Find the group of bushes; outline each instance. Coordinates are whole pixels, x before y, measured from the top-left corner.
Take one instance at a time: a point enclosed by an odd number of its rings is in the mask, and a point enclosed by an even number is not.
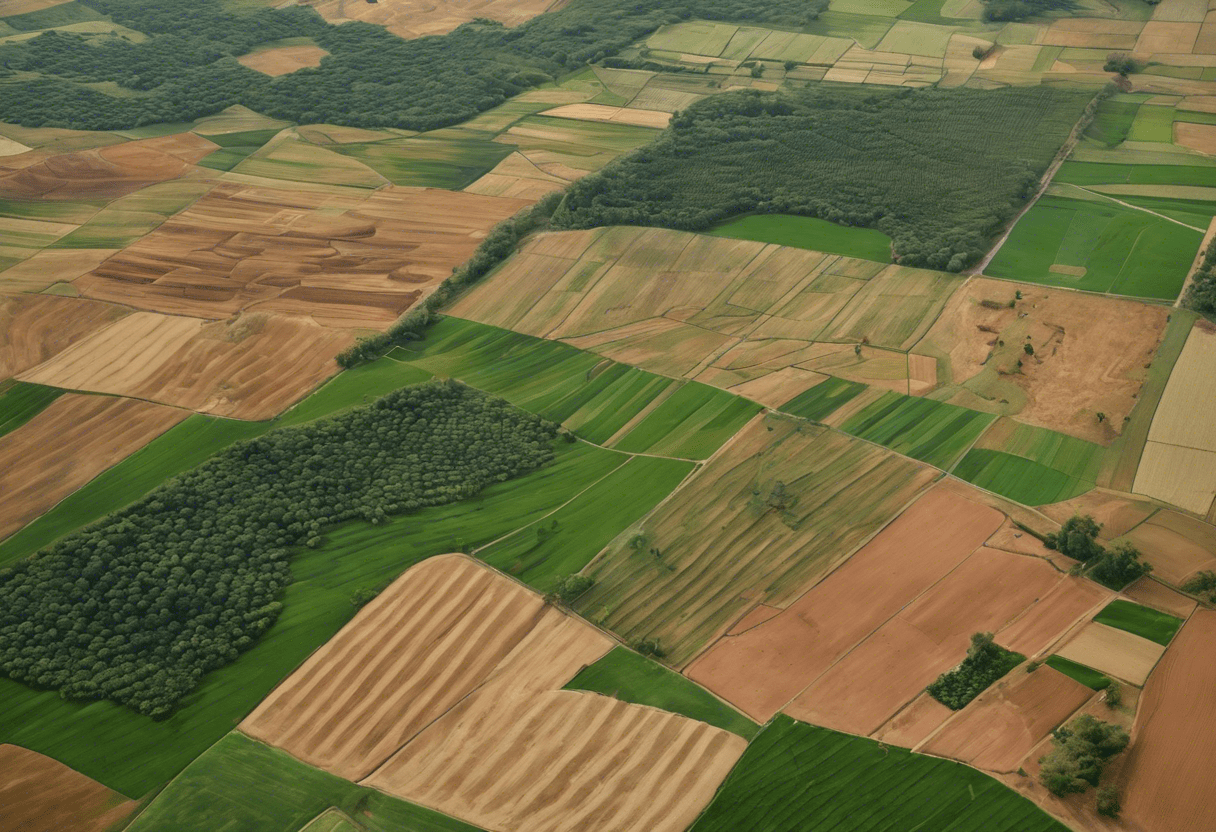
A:
[[[1118,726],[1103,722],[1084,713],[1069,724],[1054,731],[1052,737],[1052,750],[1040,760],[1040,780],[1049,791],[1058,796],[1084,792],[1090,787],[1098,786],[1104,766],[1109,759],[1123,751],[1130,741],[1126,731]],[[1118,792],[1114,787],[1109,786],[1098,790],[1097,811],[1108,816],[1116,816],[1120,810]]]
[[[434,382],[394,392],[372,404],[320,422],[278,430],[233,446],[136,503],[0,572],[0,670],[10,678],[41,688],[55,688],[67,699],[111,699],[153,716],[163,716],[209,671],[230,662],[271,626],[280,612],[279,594],[291,581],[289,549],[302,544],[317,546],[326,527],[355,518],[378,523],[395,514],[464,499],[489,486],[538,467],[552,458],[557,426],[494,398],[452,382]]]
[[[996,644],[992,633],[974,633],[972,637],[967,656],[959,667],[940,676],[927,689],[930,695],[953,710],[960,710],[991,685],[1023,661],[1025,656],[1005,649]]]
[[[1101,527],[1089,516],[1075,516],[1064,522],[1059,532],[1047,535],[1044,541],[1046,546],[1081,562],[1086,573],[1094,580],[1112,589],[1119,590],[1151,571],[1153,566],[1141,559],[1141,554],[1137,548],[1126,541],[1119,542],[1106,549],[1096,541]]]
[[[461,122],[553,77],[613,55],[667,23],[692,18],[804,26],[827,7],[827,0],[658,0],[647,5],[630,0],[580,0],[511,29],[482,18],[445,35],[405,40],[376,25],[352,22],[338,26],[327,24],[312,10],[302,6],[245,13],[227,12],[218,0],[78,0],[88,8],[148,37],[143,41],[49,32],[24,42],[0,47],[4,77],[20,72],[43,73],[43,79],[0,80],[0,109],[8,120],[28,126],[60,126],[81,129],[118,129],[153,123],[191,120],[239,103],[266,114],[302,123],[324,122],[365,127],[392,126],[426,131]],[[331,54],[320,65],[273,79],[240,65],[235,59],[258,45],[290,37],[309,37]],[[112,96],[83,84],[108,81],[148,95]]]
[[[1199,312],[1209,314],[1216,313],[1216,238],[1205,249],[1201,264],[1194,274],[1192,283],[1188,289],[1185,298],[1186,306]]]
[[[1022,20],[1030,17],[1042,15],[1054,11],[1070,11],[1078,8],[1078,3],[1074,0],[982,0],[984,8],[982,16],[985,22],[1001,22]]]
[[[586,228],[605,225],[654,225],[696,232],[746,212],[806,215],[848,225],[877,228],[892,238],[901,264],[958,271],[982,257],[992,237],[1036,190],[1041,177],[1085,109],[1093,94],[1046,87],[1023,87],[986,91],[966,89],[886,89],[816,86],[793,93],[764,93],[753,90],[709,96],[676,115],[669,129],[652,143],[575,183],[553,221],[558,228]]]

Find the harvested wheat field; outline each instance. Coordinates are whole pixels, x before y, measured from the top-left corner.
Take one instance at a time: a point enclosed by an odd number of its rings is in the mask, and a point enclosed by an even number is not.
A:
[[[485,18],[500,21],[510,28],[563,4],[562,0],[443,0],[437,3],[424,0],[379,0],[375,3],[369,3],[364,0],[304,0],[331,23],[341,23],[354,20],[380,25],[403,38],[413,38],[428,35],[444,34],[475,18]]]
[[[8,378],[46,361],[69,347],[128,314],[127,310],[112,305],[79,299],[44,295],[23,294],[10,296],[0,295],[0,380]]]
[[[381,327],[390,323],[467,259],[491,227],[526,206],[528,201],[424,189],[387,188],[364,196],[224,184],[73,284],[85,295],[162,312],[219,318],[253,306],[262,311],[309,316],[320,323],[337,326]]]
[[[747,744],[742,738],[696,721],[595,694],[559,690],[577,671],[606,654],[614,643],[591,627],[549,605],[534,592],[459,554],[431,558],[406,572],[277,689],[240,725],[242,730],[329,771],[493,830],[684,830],[708,802]]]
[[[1216,125],[1200,124],[1179,121],[1174,123],[1174,143],[1198,152],[1216,156]]]
[[[540,115],[581,120],[626,124],[662,129],[667,127],[671,120],[672,114],[664,111],[635,109],[595,104],[580,103],[564,105],[541,113]]]
[[[1139,636],[1095,622],[1091,622],[1058,651],[1057,655],[1141,687],[1166,648]]]
[[[178,178],[197,168],[193,165],[219,147],[215,144],[190,132],[121,143],[98,149],[51,155],[39,150],[26,155],[34,162],[15,170],[0,171],[0,198],[19,199],[37,198],[55,200],[87,198],[114,198],[129,194],[149,185]],[[24,160],[21,156],[6,160],[10,166]]]
[[[597,583],[577,601],[581,612],[631,641],[646,638],[659,639],[673,667],[684,664],[756,602],[783,607],[830,571],[907,504],[936,476],[936,471],[870,445],[787,417],[772,414],[753,420],[642,525],[646,551],[640,552],[620,541],[588,568]],[[784,614],[741,636],[767,632]],[[660,550],[661,557],[646,554],[652,547]]]
[[[21,375],[20,379],[50,386],[141,398],[221,416],[245,419],[269,419],[279,414],[338,370],[333,357],[355,340],[348,331],[325,328],[304,319],[249,313],[227,322],[211,323],[198,319],[137,312],[77,343],[45,363]]]
[[[1216,745],[1216,664],[1211,659],[1212,644],[1216,642],[1216,611],[1198,610],[1178,633],[1143,692],[1132,742],[1122,772],[1123,816],[1132,828],[1178,832],[1204,832],[1211,827],[1211,785],[1216,775],[1216,759],[1211,752]]]
[[[40,515],[101,472],[125,458],[188,416],[188,411],[135,400],[65,393],[26,423],[0,438],[0,493],[5,497],[0,503],[0,538],[7,536]]]
[[[564,188],[574,177],[567,179],[541,169],[521,153],[515,152],[504,159],[488,172],[462,190],[467,193],[523,199],[537,200],[550,193]]]
[[[121,822],[137,808],[136,803],[51,758],[14,745],[2,744],[0,750],[0,804],[4,809],[0,814],[0,832],[59,832],[70,829],[74,832],[105,832]]]
[[[862,641],[962,563],[999,527],[1004,518],[999,512],[936,487],[924,495],[828,577],[786,607],[781,614],[740,635],[721,638],[686,669],[687,675],[742,709],[753,718],[764,722],[787,704]]]
[[[0,272],[0,292],[39,292],[57,282],[68,283],[96,268],[109,257],[116,253],[119,249],[50,249],[40,251],[31,257]]]
[[[316,45],[296,45],[257,50],[238,57],[238,62],[251,69],[273,77],[292,73],[302,68],[319,66],[323,58],[330,53]]]
[[[937,398],[979,410],[1017,416],[1021,421],[1106,445],[1115,438],[1135,404],[1149,365],[1164,335],[1170,309],[1156,305],[973,277],[954,295],[928,334],[913,349],[913,353],[938,359]],[[1025,355],[1023,345],[1029,343],[1034,347],[1034,356]],[[1098,411],[1107,414],[1103,422],[1096,420]],[[1015,300],[1015,288],[1022,292],[1022,300]]]
[[[1095,694],[1092,690],[1050,667],[1042,666],[1030,674],[1022,667],[1017,668],[974,700],[920,749],[926,753],[958,760],[987,771],[1014,772],[1025,758],[1052,730],[1065,722]]]
[[[1064,578],[1053,566],[1036,558],[981,547],[950,573],[888,621],[809,686],[784,709],[792,717],[850,733],[869,734],[877,730],[939,676],[965,659],[972,633],[997,631],[1057,585]]]
[[[996,632],[997,643],[1011,650],[1033,658],[1043,653],[1071,631],[1089,620],[1114,597],[1114,593],[1094,582],[1077,577],[1068,576],[1059,581],[1055,588],[1046,593],[1013,622]]]

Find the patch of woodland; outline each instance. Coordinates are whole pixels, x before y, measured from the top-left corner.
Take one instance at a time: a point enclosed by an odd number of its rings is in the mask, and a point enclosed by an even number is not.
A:
[[[1089,714],[1082,714],[1070,723],[1052,733],[1052,750],[1040,760],[1040,780],[1047,789],[1058,796],[1084,792],[1098,786],[1106,763],[1129,745],[1129,736],[1123,728],[1097,719]],[[1107,816],[1117,816],[1120,810],[1118,791],[1114,786],[1106,786],[1097,791],[1097,811]]]
[[[957,668],[941,675],[926,689],[932,697],[954,710],[960,710],[995,682],[1026,659],[1023,655],[1006,649],[996,644],[992,633],[976,633],[972,635],[967,657]]]
[[[742,214],[793,214],[816,217],[844,225],[876,228],[891,237],[900,264],[958,271],[982,257],[991,240],[1037,190],[1040,179],[1093,98],[1092,93],[1046,87],[1019,87],[996,90],[948,89],[892,89],[815,85],[792,93],[767,93],[751,90],[708,97],[679,112],[657,140],[574,184],[553,222],[559,228],[586,228],[610,225],[650,225],[698,232]]]
[[[303,426],[279,429],[229,448],[138,501],[0,573],[0,672],[12,679],[43,689],[57,689],[66,699],[109,699],[161,718],[210,671],[233,661],[273,624],[281,610],[281,593],[291,582],[291,547],[320,545],[325,528],[353,519],[379,524],[393,515],[467,499],[488,486],[534,469],[552,460],[557,427],[504,401],[452,382],[432,382],[396,391],[367,406]]]
[[[1054,549],[1069,557],[1081,562],[1077,570],[1112,590],[1119,590],[1152,571],[1152,565],[1142,560],[1141,552],[1130,543],[1123,541],[1116,542],[1109,547],[1104,547],[1096,541],[1101,527],[1090,515],[1075,515],[1063,523],[1059,532],[1045,536],[1044,543],[1049,549]]]

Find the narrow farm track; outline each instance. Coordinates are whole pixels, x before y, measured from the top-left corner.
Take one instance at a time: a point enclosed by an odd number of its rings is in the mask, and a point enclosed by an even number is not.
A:
[[[1201,233],[1206,233],[1205,229],[1197,227],[1140,206],[1135,205],[1102,193],[1071,183],[1061,183],[1061,184],[1116,203],[1123,207],[1143,212],[1158,218]]]

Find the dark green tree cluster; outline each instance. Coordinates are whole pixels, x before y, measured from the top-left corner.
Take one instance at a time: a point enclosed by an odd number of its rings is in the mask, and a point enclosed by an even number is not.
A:
[[[1152,565],[1142,560],[1140,550],[1126,541],[1117,542],[1107,549],[1096,541],[1101,527],[1089,516],[1075,515],[1062,524],[1060,531],[1044,538],[1045,545],[1081,562],[1088,576],[1111,589],[1119,590],[1152,570]]]
[[[1093,95],[1054,88],[879,90],[868,88],[817,86],[795,93],[742,92],[709,97],[676,115],[669,129],[653,143],[577,182],[554,218],[555,227],[578,228],[620,224],[703,230],[736,215],[754,212],[808,215],[847,225],[874,227],[891,236],[900,263],[956,271],[981,258],[993,235],[1035,191],[1041,177]]]
[[[1209,570],[1202,570],[1196,574],[1182,585],[1183,590],[1194,594],[1206,597],[1209,602],[1216,603],[1216,572]]]
[[[1060,796],[1083,792],[1092,786],[1097,786],[1106,762],[1125,749],[1129,741],[1128,733],[1118,726],[1103,722],[1087,714],[1083,714],[1069,724],[1056,730],[1052,736],[1052,750],[1041,759],[1040,781],[1054,794]]]
[[[355,518],[378,523],[395,514],[464,499],[486,487],[542,465],[552,458],[556,426],[494,398],[452,382],[434,382],[394,392],[370,405],[319,422],[278,430],[228,449],[132,505],[0,573],[0,671],[11,678],[37,687],[58,689],[66,699],[111,699],[153,716],[164,716],[209,671],[232,661],[273,624],[280,610],[279,594],[290,582],[289,551],[300,544],[317,545],[325,527]]]
[[[17,70],[44,74],[41,80],[0,81],[0,116],[27,126],[62,126],[83,129],[113,129],[203,117],[237,102],[273,116],[304,123],[324,122],[367,127],[395,126],[424,131],[461,122],[551,78],[613,55],[663,25],[690,17],[799,26],[809,23],[827,6],[827,0],[593,0],[580,0],[511,29],[489,20],[473,21],[446,35],[404,40],[378,26],[356,22],[330,26],[306,6],[244,13],[227,12],[217,0],[80,0],[87,8],[149,36],[145,42],[71,34],[43,34],[27,42],[0,47],[0,61],[11,78]],[[239,65],[234,59],[257,45],[289,37],[310,37],[331,54],[318,66],[273,79]],[[149,95],[130,97],[111,96],[81,84],[108,80]]]
[[[1216,313],[1216,240],[1213,240],[1205,250],[1202,262],[1193,277],[1193,281],[1187,291],[1184,299],[1187,307],[1206,314]]]
[[[1142,71],[1142,64],[1127,53],[1112,53],[1108,55],[1103,67],[1104,71],[1109,72],[1116,73],[1124,77]]]
[[[1026,659],[1023,655],[1007,650],[996,644],[992,633],[974,633],[972,637],[967,656],[957,668],[941,675],[926,689],[931,696],[955,711],[964,707],[992,684]]]
[[[987,22],[1017,21],[1036,16],[1040,16],[1050,12],[1067,12],[1078,8],[1078,3],[1073,0],[982,0],[984,7],[982,18]]]

